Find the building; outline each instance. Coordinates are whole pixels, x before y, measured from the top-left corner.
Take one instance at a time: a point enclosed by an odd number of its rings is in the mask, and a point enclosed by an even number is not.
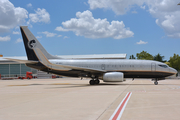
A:
[[[3,57],[0,57],[0,71],[1,77],[14,77],[25,76],[27,71],[31,71],[32,72],[37,73],[37,70],[35,70],[26,66],[25,64],[21,64],[17,62],[12,61],[4,59]],[[27,59],[24,57],[17,57],[21,59]]]

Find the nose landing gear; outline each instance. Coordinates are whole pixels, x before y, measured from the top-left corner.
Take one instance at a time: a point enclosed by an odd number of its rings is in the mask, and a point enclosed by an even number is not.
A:
[[[154,83],[154,85],[158,85],[158,79],[156,78],[157,79],[153,79]]]
[[[155,83],[153,84],[158,85],[158,82],[156,81],[153,82]]]

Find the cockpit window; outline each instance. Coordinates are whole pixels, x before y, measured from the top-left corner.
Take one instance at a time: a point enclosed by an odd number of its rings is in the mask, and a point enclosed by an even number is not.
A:
[[[159,65],[161,64],[157,65],[164,68],[167,68],[169,66],[165,65]]]

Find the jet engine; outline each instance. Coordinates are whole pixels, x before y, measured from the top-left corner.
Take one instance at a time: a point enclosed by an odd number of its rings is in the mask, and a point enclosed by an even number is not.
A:
[[[102,78],[104,82],[123,82],[124,78],[124,74],[121,72],[108,72],[110,73],[106,73],[102,76],[104,77]]]

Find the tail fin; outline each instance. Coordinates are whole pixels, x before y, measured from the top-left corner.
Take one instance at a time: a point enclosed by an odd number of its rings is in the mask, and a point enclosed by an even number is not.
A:
[[[20,28],[24,44],[26,51],[26,53],[29,61],[30,60],[39,61],[38,57],[35,52],[34,49],[35,48],[39,48],[45,56],[47,59],[56,59],[59,57],[53,56],[47,52],[44,48],[36,38],[31,32],[28,28],[27,26],[20,26]]]

